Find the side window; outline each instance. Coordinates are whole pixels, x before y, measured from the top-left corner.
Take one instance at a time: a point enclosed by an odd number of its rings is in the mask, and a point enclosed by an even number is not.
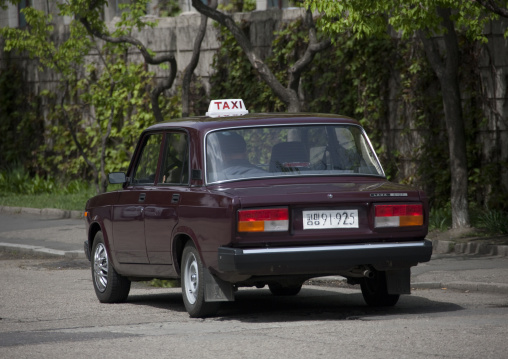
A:
[[[141,154],[139,158],[133,178],[132,183],[135,184],[154,184],[159,156],[160,148],[162,140],[162,134],[154,134],[147,137],[144,144]]]
[[[162,163],[158,181],[159,184],[188,184],[188,144],[187,135],[184,133],[167,133],[163,151],[163,161]]]

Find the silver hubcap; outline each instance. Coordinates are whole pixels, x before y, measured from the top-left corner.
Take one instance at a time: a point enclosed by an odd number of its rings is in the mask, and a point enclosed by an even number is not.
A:
[[[94,280],[97,288],[100,292],[104,292],[107,286],[108,264],[108,258],[105,246],[100,242],[95,249],[93,267],[94,265]]]
[[[198,294],[199,279],[198,278],[198,264],[195,256],[191,253],[188,258],[185,264],[184,271],[185,269],[184,276],[185,294],[189,303],[192,304],[196,302]]]

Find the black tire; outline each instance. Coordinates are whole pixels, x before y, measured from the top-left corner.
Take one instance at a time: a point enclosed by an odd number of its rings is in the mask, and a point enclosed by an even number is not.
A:
[[[109,259],[104,241],[102,232],[99,231],[95,236],[92,248],[91,257],[91,267],[93,283],[96,294],[100,302],[105,303],[117,303],[124,302],[127,298],[130,290],[131,282],[129,279],[118,274]]]
[[[216,314],[220,307],[220,302],[205,302],[205,285],[203,264],[198,251],[192,242],[190,240],[184,247],[182,258],[182,266],[181,281],[182,295],[185,307],[190,317],[197,318],[212,316]]]
[[[273,284],[269,284],[269,289],[272,294],[276,296],[296,296],[301,291],[302,285],[302,284],[298,285],[282,286],[281,284],[277,283],[271,283]]]
[[[362,278],[360,283],[363,297],[365,301],[369,306],[378,307],[387,307],[394,306],[398,301],[401,295],[397,294],[388,294],[387,290],[386,277],[386,272],[377,272],[374,278]]]

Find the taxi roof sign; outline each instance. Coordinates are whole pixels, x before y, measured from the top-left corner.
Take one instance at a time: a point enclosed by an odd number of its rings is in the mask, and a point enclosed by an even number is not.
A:
[[[214,117],[239,116],[241,116],[250,113],[245,107],[244,103],[242,99],[222,99],[218,100],[211,100],[208,111],[205,116]]]

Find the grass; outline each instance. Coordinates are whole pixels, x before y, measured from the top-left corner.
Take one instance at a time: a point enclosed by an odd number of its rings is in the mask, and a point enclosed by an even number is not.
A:
[[[500,210],[483,209],[473,206],[470,210],[471,225],[475,228],[483,230],[483,235],[502,234],[508,234],[508,213]],[[446,207],[432,208],[429,215],[429,230],[437,230],[442,232],[451,228],[452,222],[452,215],[450,206],[446,206]]]
[[[495,233],[499,233],[508,234],[508,213],[496,210],[489,210],[491,211],[486,211],[482,213],[478,216],[478,222],[480,226],[489,230]]]
[[[451,209],[446,207],[440,208],[431,208],[429,216],[429,230],[434,230],[445,231],[452,227],[452,220]]]
[[[63,181],[50,177],[42,177],[38,175],[32,176],[22,167],[18,166],[8,170],[0,171],[0,205],[12,207],[39,208],[51,208],[82,211],[85,207],[86,201],[95,194],[95,191],[88,181],[77,180]]]
[[[87,191],[69,194],[49,193],[45,193],[32,195],[22,194],[11,194],[1,193],[0,196],[0,206],[35,208],[54,208],[66,210],[74,210],[83,211],[87,200],[95,194],[95,191]]]

